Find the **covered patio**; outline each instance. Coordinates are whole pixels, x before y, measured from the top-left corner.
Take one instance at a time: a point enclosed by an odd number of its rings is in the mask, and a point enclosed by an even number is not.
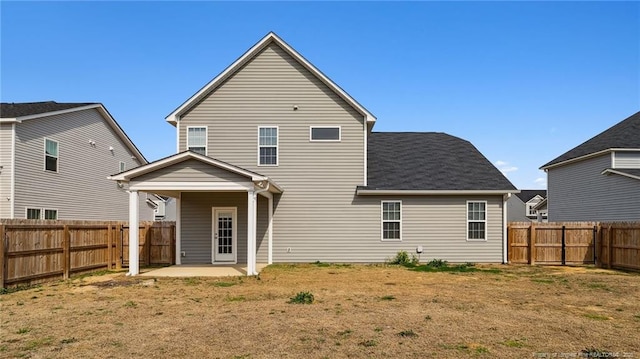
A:
[[[146,269],[142,269],[139,276],[154,277],[217,277],[240,276],[244,276],[248,275],[248,269],[246,265],[231,265],[227,266],[209,265],[174,265],[169,267]],[[256,272],[259,272],[269,264],[266,263],[256,263]]]
[[[272,263],[273,234],[272,236],[274,196],[282,193],[282,189],[267,177],[215,159],[192,152],[187,151],[111,176],[119,186],[129,192],[129,223],[132,228],[137,227],[139,222],[140,193],[145,192],[176,198],[176,266],[155,273],[173,273],[177,277],[181,273],[192,273],[228,275],[254,275],[258,274],[257,245],[258,229],[260,225],[260,242],[262,250],[262,261],[266,260],[266,265]],[[138,231],[131,231],[129,239],[129,276],[140,275],[138,243]],[[262,208],[260,221],[258,207]]]

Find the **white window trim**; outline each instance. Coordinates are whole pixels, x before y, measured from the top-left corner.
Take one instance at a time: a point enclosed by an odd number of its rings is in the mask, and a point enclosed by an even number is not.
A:
[[[483,242],[487,241],[488,225],[488,208],[487,201],[477,200],[467,200],[465,207],[466,225],[465,229],[466,233],[466,240],[474,242]],[[484,203],[485,213],[485,220],[469,220],[469,203]],[[484,227],[484,238],[482,239],[473,238],[469,238],[469,222],[484,222],[485,226]]]
[[[56,213],[56,221],[59,217],[59,212],[57,208],[52,208],[32,207],[25,207],[25,217],[23,218],[27,219],[28,217],[28,211],[31,210],[37,210],[39,211],[39,215],[37,219],[42,220],[46,219],[45,218],[45,211],[55,211]]]
[[[45,219],[45,211],[55,211],[56,213],[56,219],[54,220],[58,220],[59,216],[59,212],[58,209],[54,208],[42,208],[41,213],[41,219]]]
[[[398,242],[402,241],[403,235],[402,236],[403,228],[403,206],[401,200],[381,200],[380,205],[380,229],[381,241],[386,242]],[[399,219],[400,227],[400,238],[396,239],[395,238],[391,239],[384,239],[384,222],[399,222],[395,220],[384,220],[384,203],[400,203],[400,221]]]
[[[310,126],[309,129],[309,141],[312,142],[341,142],[341,126]],[[339,135],[337,140],[329,139],[324,140],[322,139],[313,139],[312,136],[312,130],[316,128],[337,128],[339,132],[338,133]]]
[[[279,126],[270,126],[264,125],[266,126],[258,126],[257,135],[257,166],[262,167],[278,167],[279,165],[280,154],[279,147],[279,142],[280,138],[279,131]],[[260,161],[260,128],[276,128],[276,146],[275,144],[276,152],[276,164],[261,164]],[[267,147],[272,147],[271,145]]]
[[[40,212],[38,217],[40,217],[37,219],[41,219],[43,215],[43,213],[42,208],[30,207],[25,207],[25,219],[29,219],[28,216],[29,209],[30,210],[39,210]]]
[[[205,151],[205,156],[208,156],[208,126],[188,126],[187,125],[185,134],[186,138],[186,150],[189,150],[191,146],[190,147],[189,140],[189,129],[194,128],[204,128],[205,130],[205,141],[204,145]]]
[[[44,157],[43,170],[46,172],[55,173],[59,173],[60,152],[60,150],[59,141],[44,137],[43,149]],[[55,171],[49,170],[47,170],[46,165],[47,151],[46,147],[47,141],[55,142],[57,146],[57,156],[55,156],[56,160],[56,169]]]

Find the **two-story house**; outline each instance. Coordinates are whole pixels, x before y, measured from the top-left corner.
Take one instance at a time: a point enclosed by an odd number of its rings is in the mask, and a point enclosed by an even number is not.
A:
[[[422,260],[436,258],[457,262],[504,262],[506,254],[506,200],[516,189],[470,142],[442,133],[394,133],[372,132],[377,118],[275,34],[271,32],[226,69],[171,113],[166,120],[176,128],[177,154],[110,177],[130,189],[131,222],[135,224],[139,192],[152,192],[176,198],[178,264],[215,264],[246,263],[248,275],[256,274],[256,263],[325,261],[332,262],[381,262],[402,250],[421,253]],[[137,251],[130,251],[130,274],[137,274]]]
[[[548,188],[547,208],[550,221],[640,221],[640,111],[540,167],[547,172]]]
[[[144,157],[101,103],[59,103],[50,101],[27,103],[1,103],[0,108],[0,218],[106,220],[128,220],[128,195],[125,189],[107,179],[108,175],[148,163]],[[142,219],[149,220],[153,218],[152,209],[142,204],[140,215]]]
[[[521,191],[508,199],[507,204],[508,222],[525,222],[529,221],[542,222],[547,222],[547,213],[545,208],[538,209],[538,205],[546,201],[546,190],[521,190]]]

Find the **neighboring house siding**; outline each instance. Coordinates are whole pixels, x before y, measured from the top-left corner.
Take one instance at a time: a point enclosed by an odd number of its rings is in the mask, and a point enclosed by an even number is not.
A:
[[[379,229],[379,205],[372,211],[376,214],[373,218],[359,206],[353,205],[356,186],[364,183],[364,120],[362,116],[277,46],[271,45],[184,116],[180,123],[180,151],[185,150],[185,129],[189,126],[208,125],[208,152],[209,156],[270,177],[284,189],[284,193],[276,196],[274,214],[274,261],[298,261],[333,260],[356,261],[383,260],[392,253],[381,255],[368,253],[367,247],[379,245],[379,233],[372,238],[367,232],[372,225]],[[257,166],[258,126],[279,126],[278,167]],[[341,126],[341,142],[309,142],[309,126],[332,126]],[[264,259],[263,246],[259,246],[258,260]],[[354,247],[363,253],[353,252]]]
[[[601,175],[602,170],[611,167],[611,156],[607,154],[601,156],[549,169],[548,174],[548,205],[549,221],[620,221],[624,220],[635,221],[640,220],[640,181],[617,175]]]
[[[197,160],[188,160],[183,162],[163,168],[148,174],[145,174],[135,178],[132,183],[145,181],[154,182],[174,182],[178,181],[199,182],[251,182],[249,178],[206,164]]]
[[[237,207],[237,217],[236,221],[237,257],[238,263],[246,263],[247,253],[247,192],[226,193],[196,192],[183,192],[181,201],[182,205],[181,212],[182,221],[181,228],[181,251],[187,255],[181,258],[182,264],[193,264],[212,263],[212,207]]]
[[[128,220],[129,194],[115,183],[106,177],[119,171],[119,161],[125,162],[127,169],[138,167],[138,162],[132,159],[132,154],[116,134],[107,124],[96,109],[82,111],[24,121],[16,126],[16,203],[15,218],[25,218],[26,207],[58,209],[58,219]],[[59,141],[58,173],[44,171],[44,138]],[[145,204],[145,198],[141,195],[140,206],[140,220],[151,220],[153,216],[151,208]],[[90,144],[90,140],[95,141],[95,147]],[[108,150],[113,146],[113,151]]]
[[[12,158],[11,149],[12,151],[12,132],[13,134],[12,124],[0,124],[0,166],[2,166],[0,169],[0,218],[10,218],[11,214],[11,196]]]
[[[615,152],[614,156],[614,160],[615,168],[632,169],[636,169],[640,168],[640,151],[636,152]]]
[[[509,222],[528,222],[532,220],[526,216],[526,205],[522,201],[522,200],[515,195],[512,195],[507,201],[507,217]]]

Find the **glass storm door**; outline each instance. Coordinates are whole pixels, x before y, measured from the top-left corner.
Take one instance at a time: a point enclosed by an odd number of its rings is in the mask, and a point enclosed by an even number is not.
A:
[[[236,224],[236,208],[213,208],[213,239],[212,243],[213,255],[213,262],[236,262]]]

